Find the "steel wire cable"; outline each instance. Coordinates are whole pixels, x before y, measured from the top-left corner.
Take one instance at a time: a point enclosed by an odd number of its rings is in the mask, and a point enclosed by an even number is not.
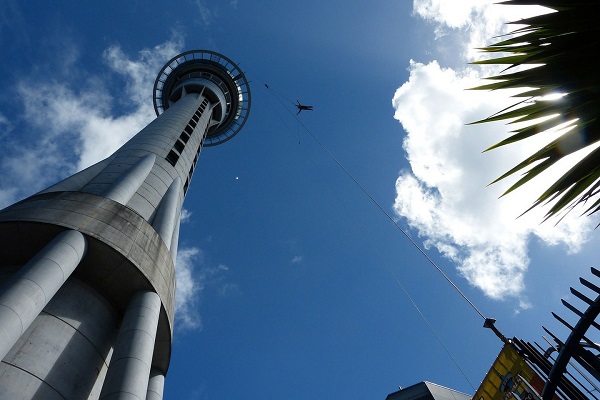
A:
[[[419,251],[469,304],[484,320],[486,319],[473,302],[471,302],[443,271],[425,252],[375,199],[357,180],[345,167],[317,138],[282,101],[282,96],[265,84],[265,86],[281,104],[296,120],[302,127],[328,155],[377,207],[404,235]],[[383,257],[371,239],[370,239],[361,225],[357,223],[358,228],[364,238],[391,275],[395,281],[434,336],[470,386],[475,392],[476,389],[467,376],[465,372],[454,357],[440,336],[404,286],[389,264]],[[344,208],[348,215],[352,215],[346,204],[340,197],[334,189],[330,182],[326,180],[326,183],[333,194]],[[309,158],[314,167],[317,168],[316,164]],[[286,99],[290,104],[295,105],[290,100]]]
[[[311,137],[343,171],[370,200],[394,225],[427,260],[442,276],[473,309],[482,319],[487,320],[485,316],[477,307],[460,289],[448,276],[414,240],[381,205],[349,171],[329,150],[302,122],[297,116],[293,114],[283,102],[279,96],[266,85],[265,85],[267,89],[273,92],[275,96],[286,110],[291,114],[302,127]]]

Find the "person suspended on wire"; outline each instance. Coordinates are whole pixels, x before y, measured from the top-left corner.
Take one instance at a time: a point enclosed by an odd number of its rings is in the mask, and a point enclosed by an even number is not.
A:
[[[313,106],[311,105],[305,105],[301,104],[297,99],[297,103],[296,106],[298,109],[298,113],[296,114],[299,114],[302,110],[311,111],[313,110]]]

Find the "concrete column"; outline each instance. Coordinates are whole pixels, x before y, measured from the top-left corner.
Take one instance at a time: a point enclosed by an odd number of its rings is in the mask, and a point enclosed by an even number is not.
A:
[[[158,208],[152,225],[157,232],[161,237],[169,249],[171,246],[171,242],[174,230],[176,226],[179,217],[178,212],[179,198],[181,190],[181,180],[178,176],[170,186],[164,196]]]
[[[129,304],[122,323],[103,387],[100,396],[101,400],[145,400],[147,393],[149,379],[161,304],[159,296],[155,292],[143,291],[135,294]]]
[[[175,228],[173,233],[170,247],[170,251],[172,259],[174,264],[176,264],[177,260],[178,243],[180,227],[181,222],[180,218],[180,214],[178,214],[178,217],[175,226]]]
[[[163,400],[164,383],[165,377],[163,373],[159,370],[155,368],[152,368],[148,385],[146,400]]]
[[[121,204],[126,205],[127,203],[141,186],[153,167],[156,159],[155,154],[148,154],[134,165],[110,187],[104,196]]]
[[[0,359],[4,358],[8,352],[56,293],[78,265],[86,252],[87,246],[85,237],[79,232],[71,230],[67,230],[58,235],[12,277],[3,286],[0,290]]]
[[[39,194],[43,193],[65,191],[79,191],[110,163],[112,157],[109,157],[55,184],[40,192]]]

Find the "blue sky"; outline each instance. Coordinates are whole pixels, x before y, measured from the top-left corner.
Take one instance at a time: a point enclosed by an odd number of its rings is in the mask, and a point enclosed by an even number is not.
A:
[[[155,74],[170,57],[188,49],[207,49],[220,52],[238,63],[251,82],[253,101],[248,124],[232,141],[203,151],[185,203],[178,263],[178,305],[172,359],[166,382],[165,399],[304,398],[382,399],[397,388],[428,380],[472,394],[502,346],[498,339],[482,328],[483,320],[436,271],[337,164],[341,164],[453,280],[486,316],[494,317],[505,335],[542,342],[542,326],[555,327],[550,311],[564,312],[559,302],[595,262],[595,220],[569,216],[561,224],[543,223],[537,210],[516,220],[551,176],[545,176],[525,190],[497,199],[510,182],[485,186],[531,152],[541,141],[482,154],[483,150],[506,135],[506,125],[465,126],[469,122],[486,117],[508,103],[505,95],[464,91],[490,72],[466,64],[480,56],[473,48],[487,44],[503,29],[502,22],[536,11],[492,5],[488,1],[406,0],[393,2],[381,0],[353,4],[341,1],[176,1],[168,7],[161,1],[52,2],[7,0],[0,10],[0,207],[7,206],[110,154],[154,117],[151,98]],[[315,108],[296,117],[291,103],[299,100]]]

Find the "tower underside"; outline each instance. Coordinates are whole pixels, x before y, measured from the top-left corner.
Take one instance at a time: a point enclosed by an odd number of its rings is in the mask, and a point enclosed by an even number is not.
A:
[[[181,208],[202,148],[209,132],[218,132],[225,120],[235,121],[239,103],[222,104],[233,97],[240,99],[244,94],[230,91],[240,87],[228,71],[218,71],[222,79],[229,80],[224,90],[212,80],[196,76],[202,73],[203,63],[195,60],[185,73],[194,78],[187,83],[184,78],[171,85],[170,101],[157,118],[108,158],[34,195],[0,211],[0,377],[0,400],[37,399],[118,399],[125,398],[162,399],[162,387],[169,364],[174,321],[175,267]],[[217,66],[209,62],[212,75]]]

